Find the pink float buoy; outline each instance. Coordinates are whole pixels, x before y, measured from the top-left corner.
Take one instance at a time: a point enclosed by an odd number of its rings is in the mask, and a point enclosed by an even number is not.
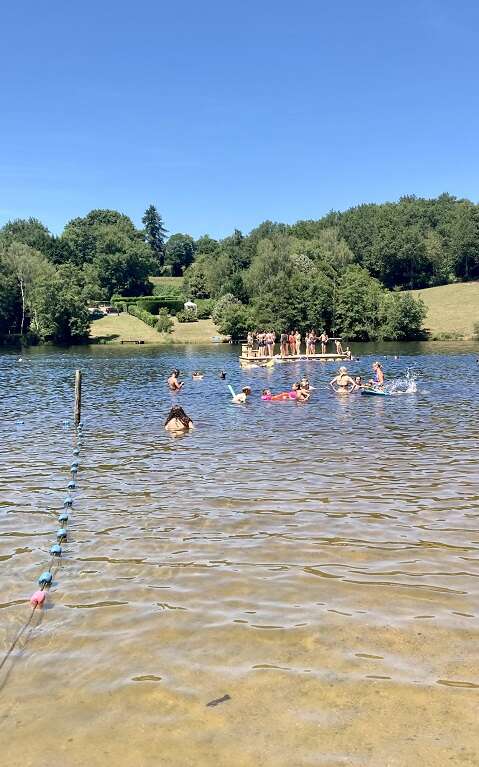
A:
[[[41,606],[43,603],[45,599],[45,592],[41,590],[37,590],[37,591],[33,593],[30,599],[30,602],[32,606]]]

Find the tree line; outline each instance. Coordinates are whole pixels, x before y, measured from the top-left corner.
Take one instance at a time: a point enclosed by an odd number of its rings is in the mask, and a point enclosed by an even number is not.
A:
[[[403,197],[397,203],[363,204],[340,213],[333,211],[318,220],[299,221],[292,225],[265,221],[246,235],[237,230],[220,241],[205,235],[196,240],[188,234],[176,233],[169,236],[163,218],[151,204],[142,218],[143,228],[137,228],[128,216],[113,210],[96,210],[68,222],[60,236],[53,236],[37,218],[9,221],[0,231],[0,335],[28,334],[34,339],[71,343],[87,338],[90,318],[87,308],[90,301],[109,300],[112,295],[135,296],[152,294],[151,274],[182,275],[186,297],[213,299],[215,320],[222,331],[239,337],[249,328],[294,329],[325,329],[350,339],[411,338],[420,337],[425,314],[424,306],[405,291],[458,281],[479,279],[479,205],[445,194],[433,199]]]

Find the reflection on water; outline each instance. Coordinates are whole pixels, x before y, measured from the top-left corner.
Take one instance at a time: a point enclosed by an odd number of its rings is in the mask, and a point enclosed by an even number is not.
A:
[[[5,764],[43,767],[55,760],[66,767],[107,765],[130,766],[249,765],[477,765],[479,510],[476,346],[435,346],[364,347],[350,371],[369,378],[373,356],[381,355],[392,389],[416,392],[391,398],[336,397],[327,386],[337,367],[331,364],[279,364],[272,370],[239,371],[235,349],[94,348],[71,351],[40,349],[0,356],[2,396],[2,450],[0,454],[0,637],[4,651],[29,613],[28,599],[46,563],[68,479],[72,439],[62,420],[71,412],[73,369],[83,369],[85,438],[68,543],[45,609],[1,676],[0,743]],[[305,371],[316,388],[308,404],[260,402],[263,385],[279,392]],[[180,401],[197,426],[196,432],[176,439],[163,430],[163,420],[172,401]],[[164,380],[174,362],[186,373],[202,367],[206,375],[175,396],[166,391]],[[255,393],[246,406],[231,406],[227,384],[237,389],[248,382]],[[226,382],[218,378],[221,367],[228,371]]]

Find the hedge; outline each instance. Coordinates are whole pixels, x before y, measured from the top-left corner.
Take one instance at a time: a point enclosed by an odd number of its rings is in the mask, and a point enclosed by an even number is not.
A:
[[[167,308],[169,315],[175,315],[179,312],[184,310],[184,301],[179,299],[167,298],[161,298],[154,296],[120,297],[114,295],[111,300],[111,304],[116,307],[122,307],[127,304],[128,307],[137,306],[144,310],[157,315],[160,308]]]
[[[143,309],[134,304],[128,306],[128,313],[136,317],[144,322],[151,327],[155,328],[158,321],[158,317]]]

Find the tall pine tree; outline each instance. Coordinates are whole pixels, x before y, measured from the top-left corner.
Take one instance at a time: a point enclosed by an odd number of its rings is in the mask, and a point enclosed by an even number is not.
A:
[[[164,242],[167,232],[162,218],[154,205],[150,205],[146,210],[142,219],[145,229],[145,239],[152,251],[155,257],[158,261],[159,266],[162,267],[164,263],[165,247]]]

